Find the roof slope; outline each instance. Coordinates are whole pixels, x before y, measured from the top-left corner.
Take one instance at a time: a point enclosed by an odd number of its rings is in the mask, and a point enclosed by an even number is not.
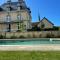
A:
[[[20,2],[11,2],[11,9],[14,10],[12,11],[17,10],[18,6],[18,3]],[[2,8],[5,12],[7,9],[7,7],[8,3],[5,3],[1,5]],[[21,5],[23,9],[25,9],[30,10],[26,5],[24,1]]]
[[[41,22],[45,19],[46,20],[53,25],[54,25],[52,22],[45,17],[39,22]]]
[[[0,7],[0,11],[4,11],[3,8]]]

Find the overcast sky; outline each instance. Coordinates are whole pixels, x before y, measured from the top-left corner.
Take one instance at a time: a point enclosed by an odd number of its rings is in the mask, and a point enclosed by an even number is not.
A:
[[[49,20],[57,26],[59,26],[60,24],[60,0],[25,0],[28,7],[30,7],[32,16],[32,21],[36,22],[37,20],[38,22],[38,11],[40,13],[41,19],[44,17],[48,18]],[[0,0],[0,5],[5,2],[8,0]],[[16,0],[11,0],[14,1],[18,1]]]

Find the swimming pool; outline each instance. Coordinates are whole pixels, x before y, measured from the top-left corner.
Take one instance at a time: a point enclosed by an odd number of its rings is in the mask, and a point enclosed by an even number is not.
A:
[[[46,44],[60,44],[60,40],[56,40],[55,38],[55,40],[47,39],[12,39],[6,40],[0,39],[0,45],[33,45]]]

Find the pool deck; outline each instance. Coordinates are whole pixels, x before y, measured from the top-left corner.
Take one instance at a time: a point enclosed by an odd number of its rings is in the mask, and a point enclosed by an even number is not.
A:
[[[45,40],[48,39],[49,40],[51,38],[22,38],[20,39],[0,39],[1,40],[39,40],[37,39],[42,40],[40,39],[44,40],[43,39]],[[58,37],[58,39],[59,39],[59,38]]]
[[[0,51],[60,51],[60,44],[52,44],[54,45],[50,44],[51,45],[47,44],[44,44],[40,45],[0,45]]]
[[[25,38],[27,39],[23,38],[25,39],[21,38],[23,39],[0,39],[1,40],[44,40],[48,39],[49,40],[60,40],[60,38]]]

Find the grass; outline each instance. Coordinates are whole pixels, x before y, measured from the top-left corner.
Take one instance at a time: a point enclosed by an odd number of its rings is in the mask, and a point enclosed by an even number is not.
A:
[[[29,51],[31,52],[25,51],[0,51],[0,60],[60,60],[60,52],[54,51],[55,52],[51,51],[46,52],[34,51]]]

